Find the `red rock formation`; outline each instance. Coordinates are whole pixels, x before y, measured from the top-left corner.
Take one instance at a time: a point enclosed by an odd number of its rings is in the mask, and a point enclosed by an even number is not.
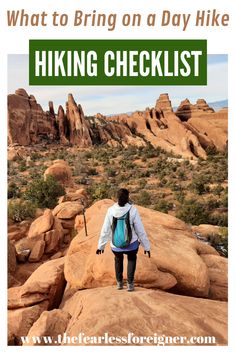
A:
[[[136,134],[140,134],[155,147],[160,147],[167,151],[182,155],[184,157],[196,159],[197,157],[206,158],[206,153],[198,138],[191,130],[184,126],[180,119],[173,113],[171,103],[167,94],[164,94],[157,100],[155,108],[147,109],[143,112],[135,112],[129,116],[125,115],[116,116],[108,119],[122,122],[128,125]]]
[[[169,99],[169,95],[166,93],[162,94],[160,94],[159,98],[156,102],[156,106],[155,107],[156,111],[158,111],[160,110],[166,113],[167,112],[173,112],[172,105],[171,106],[171,101]]]
[[[66,115],[65,115],[63,107],[60,105],[58,109],[57,121],[58,125],[59,135],[60,139],[60,143],[64,145],[64,144],[68,144],[69,142],[68,138],[67,138],[69,134],[69,130],[68,121]]]
[[[187,98],[181,102],[175,113],[181,120],[182,121],[187,121],[189,118],[201,115],[203,113],[214,113],[214,109],[210,107],[204,99],[198,99],[196,103],[197,104],[192,104]]]
[[[81,147],[88,147],[92,145],[92,141],[89,132],[89,125],[87,121],[85,119],[83,111],[81,105],[77,106],[74,99],[72,94],[68,94],[67,111],[67,117],[69,124],[69,139],[71,143],[77,145]]]
[[[62,106],[59,106],[57,117],[54,112],[53,103],[49,101],[49,112],[44,112],[33,96],[29,96],[24,89],[18,89],[15,94],[8,97],[9,117],[8,121],[9,127],[9,144],[17,143],[21,145],[26,145],[39,142],[43,139],[53,142],[59,139],[61,144],[72,144],[81,147],[89,147],[93,145],[106,144],[110,146],[126,146],[130,145],[143,146],[149,142],[155,147],[159,147],[170,152],[181,155],[187,158],[206,158],[206,147],[213,147],[224,152],[227,146],[227,109],[216,112],[208,105],[204,99],[198,99],[196,104],[191,104],[189,100],[184,99],[174,114],[168,94],[161,94],[154,108],[148,108],[144,111],[137,111],[129,115],[125,114],[110,117],[106,117],[99,113],[93,117],[85,117],[81,105],[77,105],[72,95],[68,94],[68,101],[66,105],[66,115]]]
[[[37,102],[33,95],[28,96],[27,92],[23,89],[19,89],[14,92],[16,93],[8,96],[8,140],[10,144],[17,143],[21,145],[28,145],[39,142],[42,137],[52,141],[56,138],[55,118],[52,114],[52,106],[49,113],[44,112],[41,106]]]

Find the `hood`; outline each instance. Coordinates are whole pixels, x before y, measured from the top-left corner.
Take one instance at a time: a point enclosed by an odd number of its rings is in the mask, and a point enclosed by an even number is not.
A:
[[[128,203],[124,204],[126,205],[122,207],[117,204],[119,203],[115,203],[111,208],[113,216],[118,218],[122,216],[128,212],[132,205]]]

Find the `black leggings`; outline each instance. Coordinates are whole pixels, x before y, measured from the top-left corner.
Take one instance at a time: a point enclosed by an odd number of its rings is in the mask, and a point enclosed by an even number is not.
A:
[[[115,265],[116,279],[118,282],[122,282],[123,280],[123,264],[124,254],[126,254],[128,259],[127,272],[127,277],[128,283],[132,283],[134,280],[134,275],[135,273],[137,256],[138,248],[137,249],[132,251],[118,252],[113,251],[113,252],[115,256]]]

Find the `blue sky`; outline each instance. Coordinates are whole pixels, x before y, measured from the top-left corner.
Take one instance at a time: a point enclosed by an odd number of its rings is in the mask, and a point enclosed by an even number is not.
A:
[[[48,101],[53,100],[56,113],[59,105],[65,106],[68,93],[72,93],[77,103],[81,104],[86,115],[92,115],[97,113],[110,114],[128,112],[138,110],[142,110],[148,107],[153,107],[157,98],[162,93],[168,93],[173,106],[178,106],[181,101],[188,97],[193,104],[199,98],[203,98],[210,102],[223,100],[228,98],[228,59],[227,55],[208,55],[208,86],[80,86],[28,86],[28,54],[23,55],[8,55],[8,93],[13,93],[18,88],[25,88],[28,94],[33,94],[44,110],[48,110]]]

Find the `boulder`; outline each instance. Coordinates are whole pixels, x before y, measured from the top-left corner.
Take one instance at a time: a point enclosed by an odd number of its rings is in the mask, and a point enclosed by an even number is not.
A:
[[[209,297],[216,300],[227,301],[228,297],[228,263],[227,259],[223,257],[218,257],[217,255],[205,254],[207,255],[202,255],[202,258],[206,264],[208,268],[210,281]]]
[[[13,241],[17,241],[27,236],[30,224],[31,223],[27,220],[28,221],[23,221],[23,222],[11,225],[8,228],[8,239],[12,240]]]
[[[28,259],[31,252],[31,249],[25,249],[23,250],[19,250],[17,253],[17,261],[20,263],[25,263]]]
[[[14,273],[15,273],[17,265],[16,262],[16,252],[14,244],[9,240],[8,241],[8,257],[7,255],[8,261],[8,288],[14,285],[15,283]]]
[[[59,198],[59,203],[61,203],[71,201],[78,201],[78,202],[82,201],[86,204],[88,200],[88,198],[87,191],[83,188],[77,190],[76,191],[68,192],[63,196]]]
[[[57,230],[51,230],[47,232],[46,232],[45,236],[45,240],[46,244],[47,245],[45,250],[45,254],[50,254],[58,251],[59,247],[60,240],[60,236]]]
[[[28,236],[29,238],[34,237],[38,235],[42,234],[50,230],[52,227],[54,220],[53,215],[50,209],[46,209],[43,215],[34,220],[30,227],[28,234]]]
[[[39,318],[40,314],[48,308],[48,301],[46,300],[35,305],[16,309],[12,310],[8,310],[8,345],[22,345],[21,336],[27,336],[28,333],[34,322]]]
[[[74,201],[75,202],[67,201],[69,202],[64,202],[59,204],[55,207],[53,211],[53,215],[60,219],[71,219],[77,217],[75,216],[79,214],[82,212],[83,208],[83,207],[80,202]]]
[[[149,260],[140,247],[138,258],[136,276],[135,280],[138,285],[148,288],[171,289],[178,293],[201,297],[211,297],[209,270],[201,255],[206,254],[211,254],[220,257],[214,248],[199,241],[194,238],[189,227],[183,222],[172,216],[162,213],[141,207],[138,208],[151,244],[151,252],[152,256]],[[97,243],[107,209],[115,202],[108,200],[102,200],[97,202],[90,208],[86,212],[88,237],[85,236],[85,232],[81,220],[80,230],[77,236],[73,238],[66,256],[65,267],[65,277],[71,287],[77,287],[81,289],[110,285],[115,283],[114,264],[113,255],[108,244],[106,248],[105,253],[100,256],[96,256]]]
[[[44,173],[44,179],[48,178],[46,177],[48,176],[52,176],[59,182],[63,185],[66,186],[70,186],[72,183],[72,174],[70,166],[68,165],[66,161],[62,160],[55,160],[52,165],[48,167]]]
[[[197,226],[192,226],[192,231],[195,233],[197,233],[204,237],[206,237],[210,235],[215,235],[220,233],[220,227],[218,226],[206,224],[201,224]]]
[[[125,291],[117,291],[115,287],[106,287],[74,292],[74,295],[69,296],[66,291],[60,307],[63,311],[69,312],[72,317],[66,329],[66,335],[71,338],[85,332],[85,336],[103,336],[107,332],[111,338],[113,336],[126,337],[132,332],[134,337],[143,337],[153,336],[156,332],[156,338],[160,346],[165,337],[187,337],[187,341],[181,342],[169,343],[169,345],[191,345],[189,341],[190,337],[215,337],[215,341],[214,345],[227,345],[227,303],[218,301],[176,295],[158,290],[138,288],[132,293]],[[63,345],[84,345],[77,343],[67,343]],[[139,345],[153,345],[158,343],[144,343]],[[133,345],[138,343],[134,341]]]
[[[63,228],[60,220],[56,217],[54,217],[54,222],[51,230],[45,233],[45,240],[46,244],[45,251],[46,254],[50,254],[58,251],[58,250],[63,243],[64,239],[64,234],[65,230]]]
[[[55,309],[50,311],[44,311],[30,329],[27,335],[28,339],[29,339],[29,343],[25,343],[24,345],[61,345],[58,342],[58,336],[64,334],[71,316],[69,313],[59,309]],[[36,337],[41,339],[41,343],[36,344],[32,341],[32,337]],[[51,337],[51,342],[44,343],[43,339],[45,337]]]
[[[57,252],[52,256],[49,258],[52,260],[57,259],[63,257],[63,252],[59,251]]]
[[[10,241],[8,239],[8,272],[10,273],[14,273],[16,269],[16,250],[14,244]]]
[[[27,249],[29,249],[31,251],[35,244],[38,240],[44,240],[44,234],[40,234],[33,237],[25,237],[21,239],[16,242],[15,241],[16,254],[18,254],[23,251]]]
[[[44,301],[48,301],[48,305],[46,309],[52,309],[58,306],[61,300],[65,285],[64,272],[64,258],[59,258],[61,259],[52,260],[45,263],[40,266],[36,269],[22,286],[8,289],[8,309],[15,309],[27,307],[35,305],[40,303]]]
[[[38,262],[42,257],[44,253],[45,245],[45,241],[43,240],[38,240],[34,245],[29,256],[28,261],[31,262]]]

